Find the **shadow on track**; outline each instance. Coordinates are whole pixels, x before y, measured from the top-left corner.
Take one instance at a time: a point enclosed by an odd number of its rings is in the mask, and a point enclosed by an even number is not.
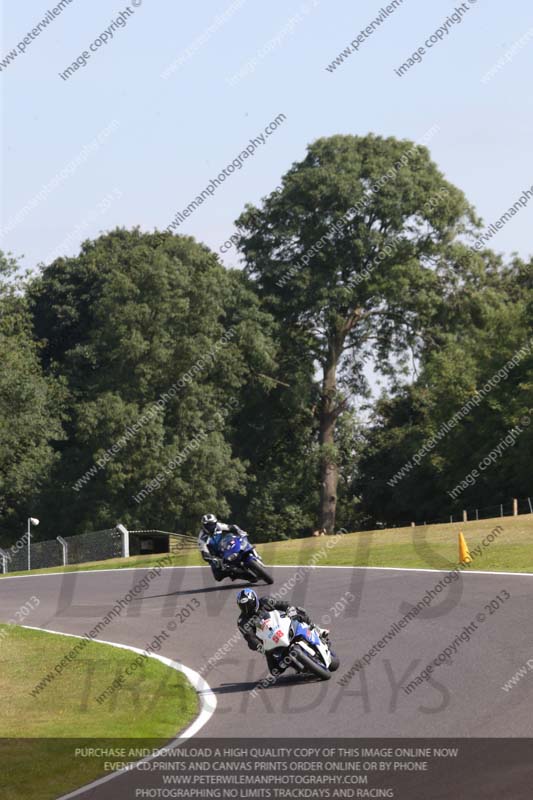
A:
[[[224,683],[217,687],[211,687],[211,691],[216,694],[240,693],[257,689],[263,691],[277,688],[281,689],[288,686],[315,683],[323,683],[320,679],[309,676],[295,674],[280,677],[274,682],[263,685],[263,681],[266,680],[266,677],[260,680],[246,682],[230,683]]]
[[[203,587],[199,589],[194,589],[180,590],[158,595],[145,595],[142,597],[132,599],[130,602],[132,604],[136,602],[142,602],[142,600],[185,595],[192,595],[233,589],[238,590],[253,585],[249,583],[241,583],[237,584],[227,585],[222,586],[214,585],[216,586]]]

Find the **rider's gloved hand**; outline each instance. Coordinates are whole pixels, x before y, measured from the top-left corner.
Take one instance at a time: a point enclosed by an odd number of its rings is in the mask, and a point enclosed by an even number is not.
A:
[[[234,534],[239,535],[246,535],[245,531],[244,531],[234,524],[229,525],[229,531]]]
[[[292,606],[290,606],[287,610],[287,615],[292,618],[296,617],[298,613],[296,608]]]

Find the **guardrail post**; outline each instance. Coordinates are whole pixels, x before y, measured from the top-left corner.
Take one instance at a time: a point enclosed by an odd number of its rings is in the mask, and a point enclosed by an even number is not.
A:
[[[463,522],[467,522],[468,520],[467,510],[463,510]]]
[[[2,564],[2,571],[5,575],[8,571],[8,560],[7,553],[2,549],[0,549],[0,557]]]
[[[62,554],[63,566],[68,566],[68,544],[66,540],[60,536],[56,536],[57,540],[61,546],[62,550]]]
[[[513,498],[513,516],[517,516],[518,514],[518,502],[517,498]]]
[[[116,529],[122,536],[122,556],[127,559],[130,555],[130,549],[129,532],[125,526],[121,524],[116,525]]]

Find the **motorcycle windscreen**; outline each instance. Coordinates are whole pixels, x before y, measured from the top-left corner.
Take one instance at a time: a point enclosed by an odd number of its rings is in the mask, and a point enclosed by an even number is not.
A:
[[[293,624],[294,637],[300,636],[311,644],[316,645],[320,645],[320,638],[318,634],[315,630],[311,630],[307,624],[296,621]]]
[[[220,552],[225,556],[240,552],[240,542],[239,538],[230,534],[224,536],[221,540],[219,546]]]

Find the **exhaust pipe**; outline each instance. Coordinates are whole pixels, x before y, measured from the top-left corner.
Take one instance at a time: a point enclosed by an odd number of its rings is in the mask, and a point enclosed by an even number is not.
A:
[[[293,664],[299,671],[303,671],[305,669],[305,665],[298,660],[297,655],[291,652],[289,652],[289,657]]]

